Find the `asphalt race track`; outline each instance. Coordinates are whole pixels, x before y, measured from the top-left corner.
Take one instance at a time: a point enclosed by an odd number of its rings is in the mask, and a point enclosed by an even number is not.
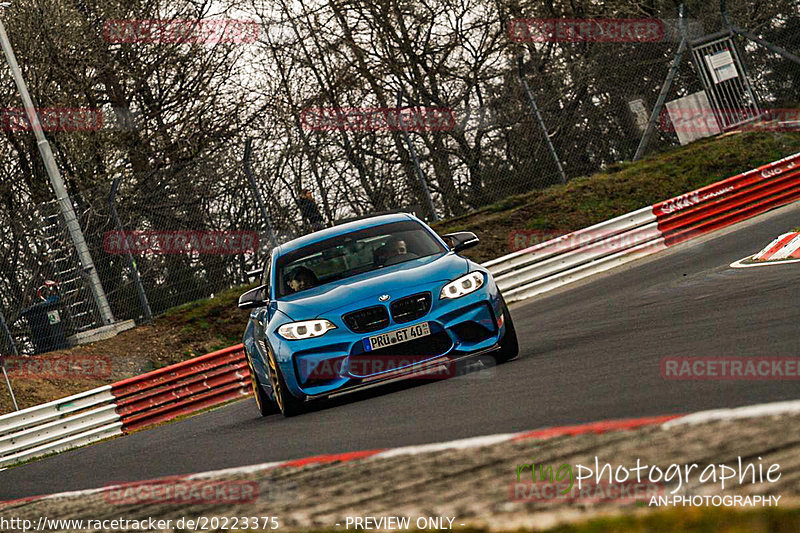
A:
[[[800,202],[722,232],[675,248],[572,287],[513,306],[512,311],[521,344],[523,357],[506,365],[444,381],[401,385],[340,400],[324,408],[293,419],[258,417],[253,400],[245,400],[181,421],[51,457],[0,473],[0,500],[101,486],[116,483],[330,453],[426,443],[604,419],[670,414],[791,399],[800,397],[798,381],[665,381],[660,374],[660,360],[666,356],[800,356],[800,264],[746,269],[731,269],[728,264],[758,251],[778,235],[800,225]]]

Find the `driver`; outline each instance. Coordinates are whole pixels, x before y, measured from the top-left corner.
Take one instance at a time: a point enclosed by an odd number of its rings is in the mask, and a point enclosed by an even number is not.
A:
[[[287,285],[295,292],[297,292],[311,288],[317,285],[318,279],[312,270],[304,266],[299,266],[292,271],[287,278]]]
[[[413,253],[408,252],[407,246],[405,240],[394,237],[385,243],[383,262],[384,265],[390,265],[405,261],[418,257],[418,255]]]

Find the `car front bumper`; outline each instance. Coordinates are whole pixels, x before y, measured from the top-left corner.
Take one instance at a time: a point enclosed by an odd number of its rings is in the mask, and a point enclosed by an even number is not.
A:
[[[487,283],[476,292],[457,299],[438,299],[438,285],[427,288],[436,296],[427,315],[417,320],[399,324],[393,322],[384,329],[364,334],[352,333],[339,317],[325,317],[335,322],[338,328],[321,337],[300,342],[281,342],[278,346],[278,359],[290,390],[296,397],[310,399],[334,396],[399,380],[425,376],[429,378],[453,376],[456,362],[489,353],[498,349],[506,328],[502,321],[502,305],[499,293],[490,275]],[[416,325],[424,322],[429,324],[431,335],[394,346],[392,350],[364,351],[364,338]],[[409,295],[415,292],[418,288],[409,289]]]

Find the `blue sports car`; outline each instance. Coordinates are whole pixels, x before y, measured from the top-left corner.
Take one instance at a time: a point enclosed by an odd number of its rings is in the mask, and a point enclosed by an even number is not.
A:
[[[449,372],[460,360],[491,353],[497,362],[504,362],[518,355],[518,343],[510,314],[489,271],[457,253],[477,244],[479,239],[471,232],[460,232],[441,237],[416,217],[402,212],[356,220],[301,237],[273,249],[260,271],[261,285],[241,295],[238,307],[252,310],[243,340],[258,408],[263,416],[281,411],[285,417],[303,413],[311,400],[329,397],[398,380]]]

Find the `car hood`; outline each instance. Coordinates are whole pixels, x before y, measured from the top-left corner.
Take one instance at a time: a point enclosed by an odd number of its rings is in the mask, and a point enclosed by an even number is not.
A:
[[[451,280],[467,273],[469,268],[467,260],[452,253],[424,257],[339,280],[293,295],[287,296],[277,302],[278,309],[294,320],[305,320],[346,308],[356,309],[367,306],[378,304],[378,296],[385,294],[393,296],[398,293],[406,293],[409,288],[434,282]]]

